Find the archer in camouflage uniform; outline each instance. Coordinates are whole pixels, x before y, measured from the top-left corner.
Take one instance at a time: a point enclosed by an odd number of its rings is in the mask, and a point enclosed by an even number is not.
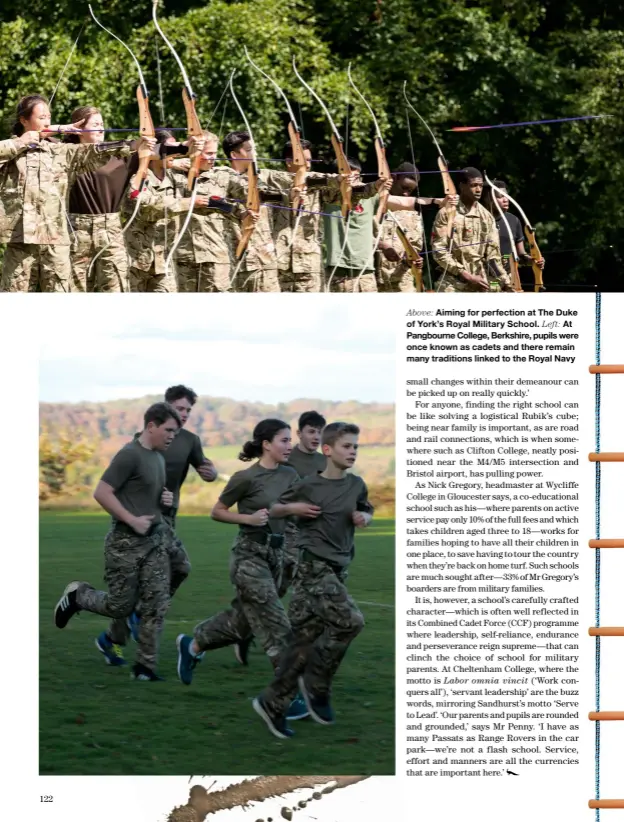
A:
[[[163,521],[160,509],[161,504],[170,504],[173,495],[165,490],[166,470],[163,454],[180,427],[180,421],[176,411],[166,403],[155,403],[144,414],[144,430],[138,439],[132,441],[120,450],[102,476],[94,495],[97,502],[114,518],[105,542],[105,578],[109,592],[95,590],[89,583],[75,582],[68,585],[55,610],[55,622],[58,628],[64,628],[73,615],[84,609],[114,619],[128,618],[138,605],[141,615],[136,662],[133,668],[133,678],[151,681],[160,679],[156,673],[160,637],[170,598],[170,567],[166,544],[171,537],[171,530]],[[123,637],[110,637],[104,631],[95,642],[98,648],[107,658],[115,639],[120,643]]]
[[[235,265],[234,290],[238,292],[280,292],[276,246],[274,241],[273,210],[267,203],[274,203],[282,207],[289,207],[288,196],[283,192],[290,187],[290,175],[261,168],[258,172],[258,186],[261,202],[259,215],[245,251]],[[247,181],[247,171],[254,155],[250,135],[246,132],[231,132],[223,139],[223,149],[236,174],[231,191],[233,198],[241,202],[246,202],[248,188]],[[241,227],[235,226],[234,250],[241,236]]]
[[[144,184],[141,190],[129,190],[122,207],[129,218],[124,229],[130,260],[130,291],[164,293],[178,291],[174,258],[167,269],[167,260],[178,239],[180,230],[192,203],[199,209],[208,207],[208,197],[196,193],[195,199],[186,195],[186,187],[175,165],[189,163],[186,159],[172,159],[177,154],[186,154],[192,149],[202,152],[204,144],[203,137],[191,137],[187,146],[177,143],[172,133],[164,129],[158,131],[159,155],[153,155]]]
[[[166,262],[176,237],[177,217],[186,215],[192,199],[179,197],[180,190],[176,183],[175,172],[167,169],[162,177],[162,163],[152,160],[141,192],[129,190],[122,207],[126,215],[132,222],[125,234],[130,263],[129,270],[130,290],[134,292],[175,292],[177,289],[173,264],[166,271]]]
[[[235,226],[245,213],[245,205],[238,202],[233,203],[224,201],[226,197],[235,198],[241,191],[236,172],[228,167],[214,167],[218,149],[218,137],[209,131],[205,131],[198,177],[195,184],[198,196],[210,204],[194,208],[188,228],[181,238],[175,257],[178,286],[180,292],[231,292],[234,261]],[[179,172],[173,175],[181,197],[185,196],[187,183],[186,174]]]
[[[286,723],[286,711],[299,686],[311,716],[321,724],[330,724],[335,720],[330,700],[333,679],[351,643],[364,627],[364,617],[346,589],[347,570],[354,556],[354,527],[367,527],[372,518],[373,508],[368,500],[366,485],[360,477],[346,472],[355,464],[359,427],[346,423],[331,423],[322,433],[323,452],[327,458],[327,468],[321,473],[306,477],[285,491],[269,512],[272,517],[298,516],[301,557],[289,610],[293,639],[282,656],[273,682],[253,702],[254,709],[263,718],[272,733],[280,739],[293,735]]]
[[[416,289],[413,272],[405,256],[405,251],[398,234],[394,219],[386,214],[381,223],[376,264],[376,278],[379,292],[394,292],[413,293]],[[420,175],[417,168],[412,163],[403,163],[395,169],[390,195],[405,197],[418,197],[418,186]],[[401,211],[394,215],[415,250],[421,252],[424,246],[424,227],[421,213],[415,211]]]
[[[79,174],[99,168],[115,156],[120,157],[128,156],[133,151],[130,143],[122,142],[93,145],[68,144],[41,139],[41,131],[47,129],[75,131],[77,126],[50,126],[50,113],[46,99],[37,94],[21,99],[17,112],[17,121],[13,128],[16,138],[0,141],[0,242],[8,243],[4,257],[0,291],[22,291],[66,292],[72,289],[67,207],[69,189]],[[145,140],[151,147],[152,141]]]
[[[440,277],[436,283],[436,291],[451,292],[496,292],[513,290],[510,275],[505,271],[501,258],[498,233],[494,218],[479,202],[483,189],[483,180],[481,172],[471,166],[459,173],[459,200],[449,237],[449,211],[441,208],[434,222],[432,237],[432,248]]]
[[[279,275],[280,289],[286,292],[321,292],[322,274],[323,270],[322,247],[323,226],[322,219],[322,190],[328,183],[327,175],[310,172],[312,145],[309,141],[301,139],[301,143],[306,161],[306,189],[300,196],[299,210],[295,212],[290,209],[274,209],[273,222]],[[283,155],[288,173],[292,174],[297,170],[292,164],[293,150],[292,145],[289,141],[284,147]]]
[[[396,292],[411,293],[416,291],[414,276],[409,264],[404,256],[404,249],[396,229],[393,219],[387,216],[381,221],[380,231],[379,250],[377,254],[376,269],[378,292]],[[396,218],[415,250],[421,253],[424,243],[424,233],[422,217],[417,211],[404,211],[397,214]]]
[[[70,189],[68,210],[72,231],[71,254],[72,276],[72,290],[86,292],[99,292],[116,293],[128,291],[128,259],[122,227],[120,208],[130,177],[138,169],[138,158],[135,152],[130,158],[112,158],[99,169],[79,175]],[[79,144],[102,144],[105,134],[101,111],[93,106],[82,106],[72,111],[71,123],[83,123],[81,134],[68,134],[65,138],[67,142]]]
[[[324,235],[326,243],[325,273],[323,286],[325,291],[340,292],[377,292],[377,287],[374,272],[373,237],[375,233],[374,216],[379,204],[378,192],[379,182],[363,184],[361,180],[361,165],[356,158],[347,158],[351,169],[352,208],[347,220],[341,217],[342,196],[339,186],[331,194],[327,193],[323,200],[324,222]]]
[[[239,458],[244,461],[260,458],[250,468],[234,473],[212,510],[212,517],[218,521],[237,524],[239,531],[232,548],[229,577],[237,592],[231,608],[197,625],[193,637],[181,635],[177,639],[179,653],[178,672],[182,683],[191,684],[193,670],[201,654],[205,651],[240,643],[248,639],[252,633],[259,639],[273,666],[277,667],[280,655],[290,640],[290,624],[278,593],[283,565],[284,521],[269,519],[269,507],[298,479],[295,470],[286,464],[291,448],[290,427],[282,420],[266,419],[255,427],[252,440],[245,444]],[[238,512],[228,510],[236,503]]]

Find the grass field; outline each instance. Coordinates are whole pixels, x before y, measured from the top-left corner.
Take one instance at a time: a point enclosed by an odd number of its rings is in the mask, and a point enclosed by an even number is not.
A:
[[[366,617],[366,627],[352,646],[338,673],[332,697],[338,720],[334,726],[321,726],[308,719],[294,723],[295,737],[286,741],[276,740],[253,711],[250,700],[265,686],[272,670],[260,647],[252,646],[249,668],[239,666],[230,647],[208,653],[196,670],[193,684],[188,688],[177,680],[175,637],[182,632],[190,633],[196,623],[228,605],[232,594],[228,576],[229,547],[235,530],[201,516],[180,517],[178,530],[192,561],[193,571],[172,602],[163,634],[159,671],[167,680],[161,683],[134,682],[129,676],[130,665],[118,669],[107,666],[93,641],[106,626],[104,618],[82,612],[61,632],[54,625],[51,613],[67,582],[78,578],[99,586],[103,575],[103,540],[109,520],[103,515],[42,512],[40,522],[40,774],[122,775],[253,774],[359,773],[394,774],[394,670],[394,521],[380,519],[369,530],[357,532],[356,555],[348,585]],[[127,646],[126,659],[133,661],[134,644]]]

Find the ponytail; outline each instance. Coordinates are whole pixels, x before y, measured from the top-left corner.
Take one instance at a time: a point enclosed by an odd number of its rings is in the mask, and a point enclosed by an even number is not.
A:
[[[263,453],[263,443],[266,441],[271,442],[280,430],[290,429],[290,425],[282,420],[272,418],[263,420],[256,425],[253,432],[252,440],[245,442],[238,457],[240,461],[249,461],[261,457]]]

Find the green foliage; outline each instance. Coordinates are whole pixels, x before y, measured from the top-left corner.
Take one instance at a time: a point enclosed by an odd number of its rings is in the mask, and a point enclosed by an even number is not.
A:
[[[178,50],[192,81],[202,122],[221,135],[244,124],[226,86],[231,72],[236,69],[235,88],[256,139],[260,156],[277,157],[285,138],[285,105],[273,88],[245,60],[242,46],[285,89],[305,132],[323,156],[332,157],[325,115],[293,76],[291,60],[294,54],[301,74],[320,93],[347,142],[348,153],[359,153],[374,170],[372,119],[348,84],[346,70],[350,62],[356,83],[372,105],[386,140],[391,166],[412,158],[422,170],[436,169],[436,152],[428,132],[412,114],[408,124],[402,92],[404,82],[410,99],[435,132],[453,169],[472,164],[506,180],[534,224],[547,261],[546,282],[550,285],[596,282],[595,269],[600,271],[602,285],[620,285],[613,275],[624,255],[624,213],[614,205],[624,182],[621,91],[624,80],[624,34],[617,4],[603,0],[427,0],[336,0],[332,3],[291,0],[190,0],[161,4],[160,23]],[[77,105],[99,104],[109,124],[120,127],[136,125],[136,70],[126,50],[88,19],[86,2],[38,0],[28,4],[5,2],[0,13],[0,113],[7,132],[17,100],[26,93],[53,92],[81,26],[87,21],[54,100],[54,120],[64,122]],[[99,19],[135,50],[151,91],[154,120],[161,124],[185,126],[179,68],[151,23],[151,3],[129,4],[109,0],[94,6]],[[578,116],[582,114],[610,115],[609,119],[468,133],[448,133],[450,127]],[[440,176],[423,174],[422,194],[440,194]],[[163,84],[159,90],[157,52]]]

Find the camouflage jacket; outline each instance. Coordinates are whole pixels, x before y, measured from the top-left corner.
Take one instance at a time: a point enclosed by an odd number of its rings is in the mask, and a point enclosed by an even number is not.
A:
[[[232,215],[195,205],[188,228],[181,239],[176,252],[176,259],[198,263],[206,263],[231,264],[234,259],[236,227],[245,209],[245,203],[234,202]],[[196,182],[197,195],[236,199],[240,192],[239,175],[230,167],[220,166],[207,171],[200,172]],[[177,196],[186,197],[187,172],[172,170],[172,178],[176,187]]]
[[[273,202],[261,205],[259,219],[249,241],[243,263],[245,270],[250,271],[277,269],[277,257],[276,246],[273,238],[274,226],[273,228],[274,212],[280,210],[274,206],[289,207],[289,198],[287,192],[290,186],[290,175],[285,172],[278,172],[265,169],[259,169],[259,191],[267,190],[275,194],[284,193],[281,202]],[[231,197],[245,204],[247,195],[247,177],[237,173],[231,184]],[[240,238],[240,228],[234,224],[235,240],[235,246]]]
[[[23,146],[15,139],[0,141],[0,242],[45,245],[70,245],[67,208],[70,188],[79,174],[96,169],[104,165],[114,156],[128,156],[131,152],[129,145],[121,142],[96,145],[61,143],[43,140],[34,147]]]
[[[415,211],[397,211],[392,213],[400,224],[410,242],[416,251],[422,251],[424,243],[424,230],[421,214]],[[409,268],[409,264],[404,260],[393,262],[387,259],[382,252],[377,252],[376,270],[378,274],[388,279],[398,276],[402,276]],[[381,235],[379,242],[388,244],[403,257],[404,249],[398,234],[396,224],[391,217],[387,216],[382,220],[380,229]]]
[[[511,280],[502,263],[499,242],[499,237],[494,218],[482,205],[476,202],[468,209],[460,199],[458,203],[453,225],[452,241],[448,236],[448,227],[449,217],[447,208],[439,209],[434,222],[432,234],[432,248],[437,265],[444,276],[460,277],[462,270],[474,275],[486,276],[488,280],[498,279],[504,291],[511,289]]]
[[[167,257],[176,239],[180,218],[189,210],[190,198],[182,198],[174,177],[175,172],[168,170],[161,181],[150,168],[140,198],[137,214],[125,235],[127,248],[132,266],[143,271],[149,271],[153,265],[155,274],[164,274]],[[137,206],[137,201],[129,190],[122,203],[122,210],[126,219],[131,218]]]
[[[327,180],[326,186],[318,188],[309,188],[303,198],[302,211],[298,214],[290,210],[274,210],[274,234],[277,250],[278,266],[279,270],[295,273],[320,273],[323,269],[322,253],[323,231],[322,211],[325,200],[333,201],[340,190],[337,175],[327,175],[311,172],[306,175],[306,180],[312,178],[323,178]],[[293,238],[295,227],[297,232]]]

